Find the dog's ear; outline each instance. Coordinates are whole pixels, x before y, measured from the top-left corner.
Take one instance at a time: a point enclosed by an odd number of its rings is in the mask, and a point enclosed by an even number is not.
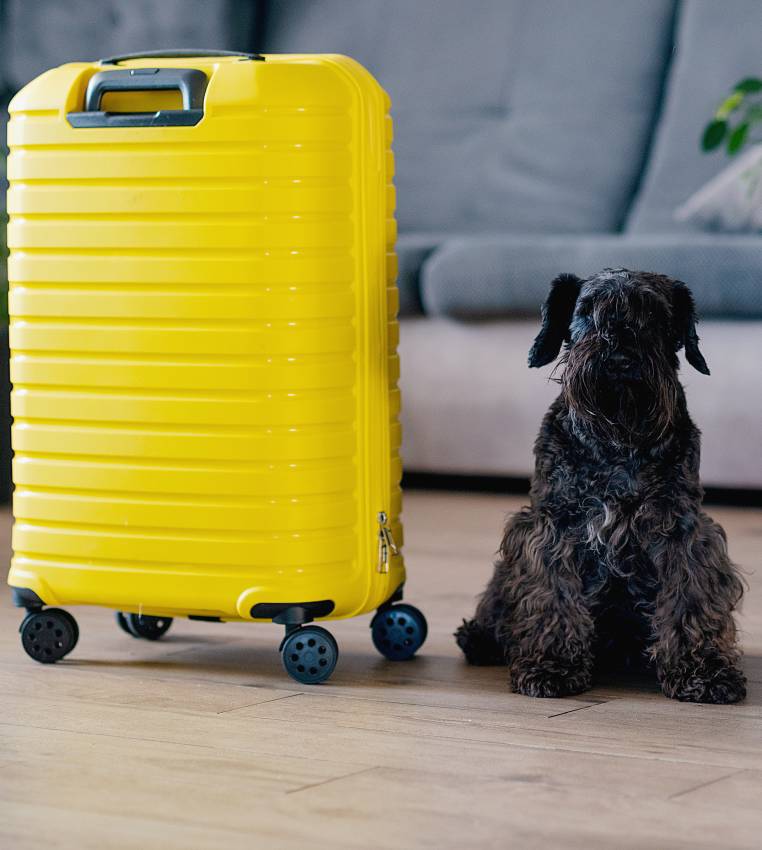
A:
[[[570,337],[570,325],[582,280],[573,274],[561,274],[552,281],[551,290],[542,308],[542,327],[530,350],[528,360],[530,367],[541,367],[551,362],[557,357],[564,341],[568,341]]]
[[[673,288],[673,318],[675,329],[676,347],[678,351],[684,346],[686,359],[695,369],[705,375],[709,375],[710,371],[704,358],[699,348],[699,338],[696,331],[696,315],[694,299],[687,285],[680,281],[675,281]]]

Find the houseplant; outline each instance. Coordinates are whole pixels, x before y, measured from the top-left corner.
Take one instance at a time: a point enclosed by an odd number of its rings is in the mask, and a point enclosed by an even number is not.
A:
[[[731,163],[702,186],[675,211],[675,219],[706,230],[730,233],[762,233],[762,133],[757,132],[762,124],[762,78],[747,77],[736,84],[729,95],[721,102],[702,134],[700,144],[702,150],[708,153],[723,148],[731,159]]]
[[[728,155],[733,156],[751,141],[755,125],[762,124],[762,79],[755,77],[748,77],[736,84],[731,93],[720,105],[711,121],[705,127],[701,141],[702,149],[706,152],[712,151],[724,144]]]

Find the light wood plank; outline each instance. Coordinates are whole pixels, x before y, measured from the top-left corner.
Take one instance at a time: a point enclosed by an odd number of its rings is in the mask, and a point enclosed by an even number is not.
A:
[[[71,658],[53,667],[36,666],[19,648],[18,616],[4,590],[0,598],[0,845],[18,850],[41,846],[72,848],[208,848],[253,841],[266,847],[496,847],[758,847],[762,824],[762,580],[759,576],[762,511],[725,508],[709,511],[727,528],[732,556],[747,569],[749,586],[741,621],[751,693],[744,705],[723,707],[685,705],[665,700],[651,677],[609,676],[584,696],[563,700],[532,700],[509,693],[505,669],[466,667],[451,636],[487,579],[505,515],[521,503],[512,496],[408,492],[405,503],[406,557],[411,572],[405,597],[426,611],[431,633],[421,658],[397,666],[378,657],[371,645],[367,618],[329,624],[341,647],[340,665],[330,683],[307,689],[285,677],[277,653],[280,631],[265,625],[176,622],[165,640],[154,643],[133,640],[116,629],[110,611],[76,609],[81,641]],[[0,520],[0,548],[8,552],[8,513]]]

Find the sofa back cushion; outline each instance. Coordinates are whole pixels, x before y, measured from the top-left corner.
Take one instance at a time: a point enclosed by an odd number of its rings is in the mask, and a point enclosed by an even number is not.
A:
[[[733,85],[743,78],[762,75],[762,4],[757,0],[726,0],[717,3],[704,0],[683,0],[679,10],[676,35],[676,55],[671,67],[664,106],[645,177],[627,224],[627,230],[643,233],[658,233],[696,230],[697,226],[689,221],[676,221],[674,211],[705,183],[727,165],[727,159],[719,153],[708,155],[701,152],[699,142],[703,128],[719,104],[730,92]]]
[[[339,52],[351,55],[368,67],[391,94],[395,124],[399,221],[402,230],[450,232],[585,232],[618,229],[623,219],[643,163],[671,44],[673,0],[641,0],[637,2],[524,0],[270,0],[263,46],[270,52]]]
[[[60,64],[76,61],[90,61],[115,54],[154,49],[207,47],[249,50],[248,41],[257,13],[257,4],[235,0],[89,0],[3,0],[0,5],[0,76],[6,88],[15,91],[41,73]]]

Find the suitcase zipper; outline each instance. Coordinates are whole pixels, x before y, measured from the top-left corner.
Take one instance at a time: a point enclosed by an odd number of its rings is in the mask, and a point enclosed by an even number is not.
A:
[[[376,311],[377,319],[373,333],[378,334],[376,341],[380,365],[380,407],[372,416],[376,418],[381,452],[381,464],[378,470],[379,509],[376,514],[377,528],[377,572],[384,575],[390,572],[392,558],[399,555],[400,551],[390,526],[388,510],[391,495],[390,474],[390,457],[391,441],[389,417],[389,333],[388,284],[385,259],[388,246],[385,239],[380,253],[384,262],[379,270],[380,284],[376,289],[375,296],[380,302]],[[382,225],[385,229],[388,212],[386,205],[386,147],[384,143],[384,132],[385,110],[381,109],[382,120],[365,129],[370,147],[376,149],[377,158],[375,179],[380,180],[382,184],[377,187],[383,202],[380,212]],[[371,464],[371,475],[375,471]],[[383,106],[379,97],[378,104]]]
[[[399,555],[399,550],[394,538],[391,528],[388,523],[388,517],[385,511],[378,512],[378,522],[379,526],[378,537],[378,563],[377,568],[379,573],[385,574],[389,572],[391,555]]]

